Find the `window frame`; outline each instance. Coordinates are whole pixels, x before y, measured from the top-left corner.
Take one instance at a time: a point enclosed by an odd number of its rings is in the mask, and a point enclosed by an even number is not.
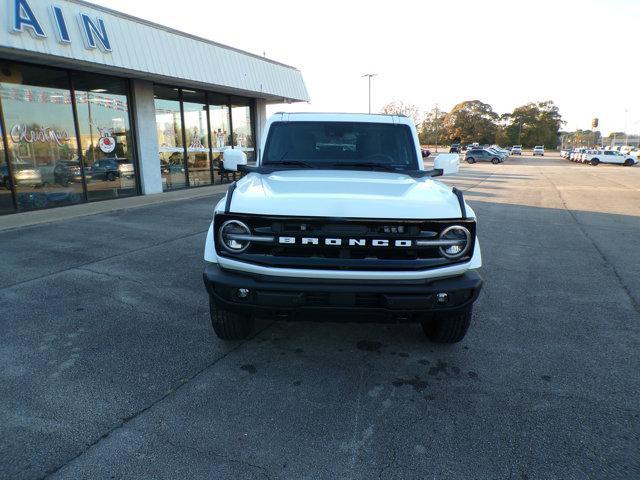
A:
[[[72,69],[13,59],[2,57],[0,61],[23,66],[47,69],[66,73],[68,80],[68,86],[71,100],[73,120],[80,164],[82,165],[82,177],[83,203],[92,203],[111,200],[113,199],[97,199],[89,202],[88,198],[87,185],[85,174],[85,160],[82,150],[81,138],[76,100],[76,91],[73,79],[73,74],[87,74],[102,75],[90,70],[80,69]],[[134,112],[135,106],[134,95],[130,78],[107,74],[106,77],[118,78],[126,82],[126,94],[128,101],[127,113],[131,132],[132,154],[132,162],[134,166],[135,192],[133,196],[141,196],[141,184],[139,164],[140,153],[136,139],[137,129]],[[16,190],[13,179],[13,170],[9,156],[8,141],[5,118],[4,105],[0,97],[0,125],[2,129],[1,141],[4,147],[4,158],[9,174],[11,194],[14,208],[13,213],[20,213]],[[42,209],[58,208],[58,205]]]
[[[233,116],[233,101],[246,102],[249,108],[251,136],[253,142],[254,154],[257,162],[258,147],[256,139],[257,120],[256,117],[256,99],[251,97],[245,97],[207,90],[187,88],[187,90],[195,91],[205,95],[205,100],[207,108],[206,116],[207,124],[209,148],[211,183],[207,185],[195,186],[191,186],[189,180],[185,123],[184,110],[184,98],[183,93],[184,87],[161,83],[154,82],[152,86],[157,87],[169,88],[178,90],[180,107],[184,159],[185,163],[185,169],[186,183],[184,187],[175,190],[197,188],[219,184],[229,183],[224,181],[216,182],[215,175],[215,164],[213,154],[213,140],[211,134],[211,125],[210,106],[222,105],[218,102],[212,103],[211,97],[215,96],[224,98],[224,104],[227,108],[231,148],[235,149],[233,138],[234,133]]]

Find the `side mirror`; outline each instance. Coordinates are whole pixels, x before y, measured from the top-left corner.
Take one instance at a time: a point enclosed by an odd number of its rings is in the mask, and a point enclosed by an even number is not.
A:
[[[234,172],[238,171],[238,166],[243,165],[247,165],[247,159],[246,155],[242,150],[229,148],[223,151],[223,167],[225,170]]]
[[[459,154],[439,154],[434,161],[434,169],[442,170],[442,175],[449,175],[453,174],[458,173],[459,169]]]

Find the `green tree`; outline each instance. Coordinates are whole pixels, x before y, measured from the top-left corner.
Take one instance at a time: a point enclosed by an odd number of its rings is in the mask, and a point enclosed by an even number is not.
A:
[[[456,105],[453,108],[443,119],[443,128],[444,140],[450,143],[460,143],[465,144],[474,142],[478,142],[482,144],[494,144],[498,126],[499,115],[493,111],[491,106],[478,100],[472,100],[463,102]]]
[[[562,144],[565,148],[571,148],[588,147],[596,145],[602,145],[603,139],[600,131],[584,130],[579,130],[571,132],[561,132],[560,136]],[[606,140],[604,143],[607,144]]]
[[[443,128],[443,120],[447,113],[434,108],[425,114],[422,122],[418,128],[418,135],[421,144],[432,145],[436,144],[436,139],[438,144],[442,144],[447,142],[442,140],[446,138],[446,133]]]
[[[504,116],[503,133],[499,136],[501,140],[504,140],[504,144],[520,144],[528,148],[538,145],[543,145],[548,148],[557,148],[560,128],[564,122],[563,122],[557,106],[551,101],[544,101],[542,102],[532,102],[515,108],[512,113]]]

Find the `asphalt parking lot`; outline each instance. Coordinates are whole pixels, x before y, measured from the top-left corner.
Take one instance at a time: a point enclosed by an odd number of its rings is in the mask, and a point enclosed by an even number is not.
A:
[[[418,325],[259,322],[255,336],[243,342],[225,344],[214,337],[209,321],[207,299],[201,277],[204,238],[215,198],[201,198],[150,206],[1,232],[0,296],[0,479],[192,478],[513,479],[640,479],[640,167],[586,166],[547,156],[509,159],[505,164],[463,165],[461,173],[446,180],[462,189],[478,216],[485,283],[468,336],[459,344],[444,346],[427,342]]]

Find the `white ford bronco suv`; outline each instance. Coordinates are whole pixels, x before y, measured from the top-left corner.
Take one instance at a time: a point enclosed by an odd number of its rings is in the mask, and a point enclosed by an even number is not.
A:
[[[254,316],[274,316],[301,320],[392,321],[420,322],[427,337],[436,342],[458,342],[465,336],[483,280],[476,271],[481,265],[480,245],[476,237],[476,217],[459,190],[432,179],[436,176],[458,172],[458,154],[444,154],[436,157],[432,171],[424,167],[415,126],[409,118],[393,115],[279,113],[267,120],[256,166],[247,166],[245,153],[234,148],[224,151],[224,169],[247,174],[229,187],[227,194],[216,206],[206,240],[204,281],[210,298],[210,313],[214,332],[222,339],[235,340],[247,337],[252,332]]]

